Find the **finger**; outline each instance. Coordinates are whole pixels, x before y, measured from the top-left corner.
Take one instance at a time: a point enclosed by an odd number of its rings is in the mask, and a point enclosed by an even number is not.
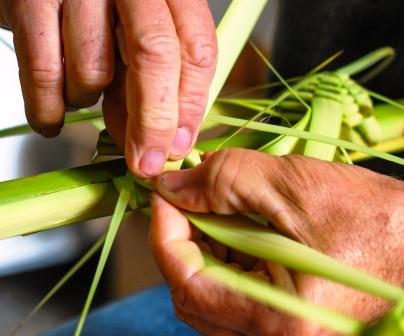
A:
[[[112,20],[112,8],[110,0],[63,0],[63,12],[62,31],[64,51],[64,60],[66,73],[65,80],[65,96],[67,105],[77,107],[85,107],[93,105],[97,102],[101,94],[111,81],[113,76],[113,65]]]
[[[266,154],[251,150],[234,149],[220,151],[210,156],[196,168],[174,172],[165,173],[156,179],[157,191],[173,204],[184,209],[197,212],[214,212],[220,214],[232,214],[238,212],[257,213],[261,214],[271,222],[277,229],[290,236],[301,241],[305,241],[296,230],[297,224],[301,222],[302,215],[298,207],[284,195],[291,181],[286,178],[285,171],[288,167],[286,159],[273,157]]]
[[[25,105],[25,110],[28,121],[33,129],[45,136],[54,136],[58,134],[63,124],[64,116],[64,104],[62,92],[63,88],[63,66],[59,24],[60,6],[58,0],[41,1],[40,7],[36,1],[16,1],[10,21],[14,36],[14,41],[19,67],[19,74]]]
[[[128,118],[126,144],[126,156],[129,167],[137,175],[143,177],[153,177],[161,172],[168,155],[178,123],[178,91],[180,71],[180,59],[179,42],[169,9],[163,0],[136,1],[126,0],[117,3],[118,11],[122,27],[124,50],[124,60],[127,64],[128,68],[126,80]]]
[[[210,277],[211,272],[214,272],[214,268],[207,267],[203,273],[196,274],[192,279],[180,288],[172,290],[172,299],[176,312],[183,312],[188,316],[194,316],[217,328],[252,335],[272,334],[272,332],[281,330],[281,319],[283,315],[240,294],[219,283]],[[238,264],[233,267],[238,269]],[[258,276],[254,274],[249,276]]]
[[[219,307],[211,299],[216,296],[211,294],[218,290],[218,294],[223,294],[223,289],[218,287],[214,282],[206,282],[207,279],[201,277],[198,273],[204,266],[203,258],[198,246],[193,242],[189,240],[192,238],[192,229],[187,219],[175,208],[158,195],[154,193],[152,197],[152,218],[150,230],[150,243],[152,251],[161,270],[167,280],[172,292],[173,302],[177,312],[182,312],[181,316],[186,323],[190,323],[192,320],[184,320],[185,316],[189,317],[192,312],[198,312],[206,316],[211,319]],[[206,310],[215,310],[208,314],[202,311],[204,306]],[[226,297],[230,297],[231,293],[225,290]],[[212,321],[218,320],[216,316]],[[197,325],[201,328],[201,323]]]
[[[172,203],[188,210],[200,212],[206,212],[213,211],[219,213],[227,214],[257,210],[257,205],[262,195],[260,192],[265,190],[267,175],[266,171],[273,162],[270,156],[253,151],[237,149],[220,151],[210,156],[201,164],[193,169],[165,173],[156,179],[157,183],[157,190]]]
[[[170,152],[170,157],[174,159],[182,157],[189,151],[196,140],[199,128],[207,103],[209,86],[214,74],[217,56],[217,50],[215,26],[206,0],[181,1],[173,0],[166,0],[174,20],[180,42],[181,56],[181,73],[179,91],[179,115],[178,126],[174,140]]]
[[[187,220],[179,211],[155,192],[152,197],[152,218],[150,232],[150,243],[154,256],[170,286],[174,306],[177,311],[181,311],[189,315],[201,317],[207,323],[226,330],[234,330],[244,333],[249,330],[253,334],[265,329],[280,330],[280,315],[253,301],[244,296],[236,294],[209,278],[205,273],[200,272],[205,267],[202,255],[197,245],[189,240],[192,236],[192,230]]]
[[[152,251],[161,270],[171,287],[181,287],[199,271],[203,268],[204,264],[203,258],[198,246],[191,240],[192,236],[192,229],[188,221],[180,212],[180,211],[171,205],[155,192],[152,196],[152,201],[151,205],[152,211],[152,216],[149,239]]]
[[[257,159],[252,152],[245,151],[246,155],[250,156],[250,161],[243,161],[243,155],[244,151],[233,151],[225,150],[216,153],[208,157],[198,167],[177,172],[172,172],[166,173],[157,178],[157,190],[172,203],[188,210],[200,212],[208,212],[213,211],[219,213],[229,214],[239,211],[245,211],[250,210],[246,202],[240,202],[240,196],[235,194],[233,188],[241,184],[240,178],[244,178],[243,170],[251,167],[247,167],[247,163]],[[256,187],[257,180],[261,174],[249,174],[252,178],[248,181],[250,184],[250,189]],[[233,202],[238,201],[237,207]]]

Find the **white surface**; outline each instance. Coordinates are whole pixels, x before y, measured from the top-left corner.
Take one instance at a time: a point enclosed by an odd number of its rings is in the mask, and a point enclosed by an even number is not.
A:
[[[88,158],[78,160],[81,154],[86,153],[87,141],[70,130],[56,139],[46,140],[37,135],[26,135],[9,137],[0,139],[0,181],[3,181],[52,169],[64,167],[70,164],[83,164],[88,163],[91,156],[87,154]],[[87,243],[88,235],[85,231],[79,231],[77,227],[72,226],[44,232],[25,237],[17,237],[4,240],[0,240],[0,276],[23,271],[27,271],[56,264],[72,259],[83,247],[83,242]],[[2,39],[12,46],[12,32],[0,29],[0,129],[6,128],[26,123],[23,100],[18,75],[18,67],[15,54],[4,44]]]
[[[1,41],[4,40],[12,46],[12,34],[8,31],[0,29],[0,129],[26,123],[24,111],[24,107],[19,80],[18,75],[18,67],[15,54]],[[11,137],[0,140],[0,181],[18,177],[18,153],[24,137]]]

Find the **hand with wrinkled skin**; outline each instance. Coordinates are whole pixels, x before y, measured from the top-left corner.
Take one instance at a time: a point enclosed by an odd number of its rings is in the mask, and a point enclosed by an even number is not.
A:
[[[159,194],[155,193],[152,200],[152,219],[150,239],[152,249],[158,263],[171,289],[174,305],[179,318],[206,335],[333,335],[333,333],[267,308],[240,295],[233,293],[206,277],[201,270],[203,266],[201,250],[207,251],[227,262],[236,263],[246,271],[255,271],[272,282],[315,303],[327,306],[366,321],[372,321],[382,316],[390,307],[388,302],[349,288],[315,277],[291,271],[272,263],[252,262],[235,254],[209,239],[202,242],[200,234],[196,237],[190,224],[176,207],[196,212],[227,214],[250,212],[262,214],[280,232],[346,263],[396,284],[404,285],[404,183],[359,167],[333,163],[297,156],[274,157],[251,150],[232,149],[221,151],[211,155],[198,167],[183,171],[166,173],[157,178],[156,185]]]
[[[57,136],[63,125],[65,106],[86,107],[95,104],[106,89],[104,111],[108,130],[117,143],[124,149],[129,167],[138,176],[151,177],[160,173],[167,158],[178,159],[185,156],[195,141],[207,100],[209,86],[215,70],[217,51],[214,23],[206,0],[43,0],[39,1],[19,0],[0,0],[0,26],[10,27],[13,32],[27,119],[33,129],[46,137]]]

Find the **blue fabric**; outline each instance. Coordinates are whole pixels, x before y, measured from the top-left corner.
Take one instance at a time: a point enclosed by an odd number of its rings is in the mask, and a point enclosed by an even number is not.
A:
[[[118,335],[127,336],[196,336],[200,334],[176,319],[175,313],[171,302],[169,290],[166,285],[161,285],[146,290],[128,298],[121,300],[96,310],[89,315],[86,321],[82,334],[84,336],[114,336]],[[74,320],[63,325],[51,331],[44,333],[43,336],[72,336],[78,320]]]

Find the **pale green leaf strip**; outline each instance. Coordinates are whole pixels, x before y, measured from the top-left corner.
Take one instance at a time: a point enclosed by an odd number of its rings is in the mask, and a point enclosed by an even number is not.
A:
[[[321,97],[315,97],[312,101],[312,109],[309,132],[313,134],[320,134],[335,138],[339,138],[341,132],[342,118],[343,114],[342,111],[343,105],[335,100]],[[336,150],[336,146],[314,141],[307,141],[305,145],[304,155],[307,156],[329,161],[333,161]]]
[[[294,83],[300,81],[308,76],[318,72],[327,66],[331,63],[342,54],[342,51],[338,51],[338,52],[332,55],[317,66],[308,72],[306,75],[285,79],[286,83]],[[278,81],[277,82],[273,82],[259,85],[240,90],[235,91],[224,94],[224,97],[228,97],[245,94],[266,89],[282,86],[284,85],[282,82]]]
[[[277,105],[282,101],[287,98],[290,94],[289,92],[285,91],[276,99],[270,104],[267,106],[262,108],[258,113],[253,116],[248,120],[245,120],[244,124],[242,125],[235,131],[218,145],[216,149],[217,150],[221,149],[228,142],[238,135],[246,128],[248,128],[249,123],[254,121],[256,119],[267,113],[267,111],[270,111]],[[208,120],[212,120],[209,116],[208,114]]]
[[[356,335],[362,330],[363,326],[361,322],[330,309],[317,305],[296,296],[288,293],[258,278],[250,276],[221,262],[209,255],[205,254],[203,255],[206,265],[201,272],[210,278],[225,286],[232,291],[243,294],[256,301],[286,313],[320,325],[336,332],[346,335]]]
[[[259,103],[254,102],[253,100],[241,99],[217,98],[216,102],[221,103],[231,104],[232,105],[236,105],[247,108],[253,111],[260,112],[263,110],[263,107],[268,106],[274,103],[274,100],[260,100]],[[280,113],[274,110],[266,108],[266,112],[281,117]]]
[[[363,153],[402,165],[404,165],[404,159],[397,156],[375,150],[371,148],[363,146],[350,142],[322,135],[310,133],[310,132],[293,129],[276,125],[265,124],[251,121],[248,124],[247,128],[253,129],[259,131],[279,134],[292,136],[307,140],[311,140],[345,148],[354,151],[362,152]],[[213,115],[209,115],[207,120],[209,120],[231,126],[239,127],[245,125],[245,120],[223,116]]]
[[[119,196],[112,218],[111,223],[108,229],[104,245],[103,246],[98,265],[84,306],[74,334],[76,336],[80,335],[83,327],[94,296],[108,257],[114,240],[124,215],[133,191],[132,175],[128,172],[124,178],[125,182],[120,192]]]
[[[288,93],[296,98],[306,109],[306,113],[304,117],[292,128],[297,130],[299,129],[304,130],[312,116],[312,109],[301,97],[296,91],[299,87],[304,86],[309,80],[310,82],[310,77],[304,79],[293,87],[288,84],[287,82],[279,73],[275,68],[263,54],[255,44],[251,43],[252,46],[255,51],[268,68],[273,72],[278,79],[287,89],[286,93]],[[274,155],[282,155],[290,153],[295,147],[298,141],[298,138],[293,138],[283,135],[272,141],[265,146],[263,146],[260,150],[268,153]],[[277,103],[281,102],[276,100],[275,102]],[[249,124],[244,126],[248,128]],[[281,95],[279,98],[283,97]]]
[[[96,111],[91,111],[86,109],[82,109],[78,111],[66,114],[64,123],[69,124],[78,122],[83,121],[87,121],[91,120],[95,121],[102,118],[102,112]],[[0,138],[5,137],[24,134],[32,132],[32,128],[27,124],[21,125],[5,129],[0,130]]]
[[[290,94],[294,96],[302,105],[306,107],[307,111],[311,111],[311,107],[302,99],[292,86],[289,85],[287,81],[283,78],[275,68],[268,60],[265,56],[254,43],[250,43],[255,51],[268,68],[273,72],[278,79],[287,89]],[[299,85],[302,85],[307,82],[304,80],[302,81],[296,85],[296,89]]]
[[[102,246],[106,238],[106,234],[103,234],[89,250],[76,262],[73,266],[54,286],[42,299],[32,310],[22,321],[12,333],[13,335],[17,333],[28,321],[30,319],[51,299],[61,288],[64,284],[74,276],[81,268],[85,264],[97,253]]]
[[[365,89],[368,94],[374,98],[382,102],[386,103],[395,107],[402,111],[404,111],[404,105],[398,101],[396,101],[392,99],[367,89]]]
[[[388,59],[390,62],[395,55],[395,50],[390,47],[383,47],[372,52],[358,59],[353,62],[338,69],[337,72],[347,74],[351,76],[361,72],[369,68],[377,63],[386,59]]]
[[[354,164],[349,154],[346,150],[346,149],[342,147],[338,147],[342,154],[344,162],[346,162],[348,164],[352,165]]]
[[[375,150],[377,150],[381,152],[398,153],[404,151],[404,137],[401,137],[389,140],[380,143],[372,147]],[[364,153],[358,152],[354,152],[350,154],[350,158],[355,162],[361,161],[372,158],[372,155],[371,155]]]
[[[201,152],[194,148],[193,148],[184,160],[183,165],[186,167],[194,167],[201,163],[201,156],[200,158]]]
[[[289,154],[293,151],[297,144],[300,138],[291,136],[281,135],[264,145],[259,150],[266,153],[279,156]],[[304,131],[307,127],[310,121],[311,117],[311,113],[309,111],[291,128]]]
[[[249,134],[238,134],[227,141],[227,136],[222,136],[203,141],[201,141],[196,144],[196,148],[204,152],[214,151],[223,143],[220,148],[232,148],[232,147],[253,149],[257,149],[268,143],[269,137],[268,133],[258,132],[253,132]],[[271,135],[273,139],[277,135]],[[297,138],[291,138],[295,140]]]
[[[65,124],[68,124],[83,121],[87,121],[92,120],[90,121],[95,121],[98,119],[103,117],[103,115],[101,111],[93,111],[86,109],[81,109],[75,112],[67,113],[65,116]]]
[[[319,276],[363,291],[389,300],[396,301],[404,297],[404,290],[400,288],[347,265],[309,247],[279,234],[269,229],[255,223],[243,216],[239,215],[228,216],[209,214],[200,214],[184,212],[184,214],[199,230],[227,246],[261,259],[273,261],[295,270]]]
[[[216,30],[218,50],[218,55],[217,60],[216,71],[209,89],[209,95],[203,119],[205,119],[208,114],[211,110],[230,73],[250,35],[268,0],[255,0],[253,4],[250,0],[233,0],[230,4]],[[203,129],[207,126],[204,122],[201,129]],[[215,126],[209,124],[209,128]]]

